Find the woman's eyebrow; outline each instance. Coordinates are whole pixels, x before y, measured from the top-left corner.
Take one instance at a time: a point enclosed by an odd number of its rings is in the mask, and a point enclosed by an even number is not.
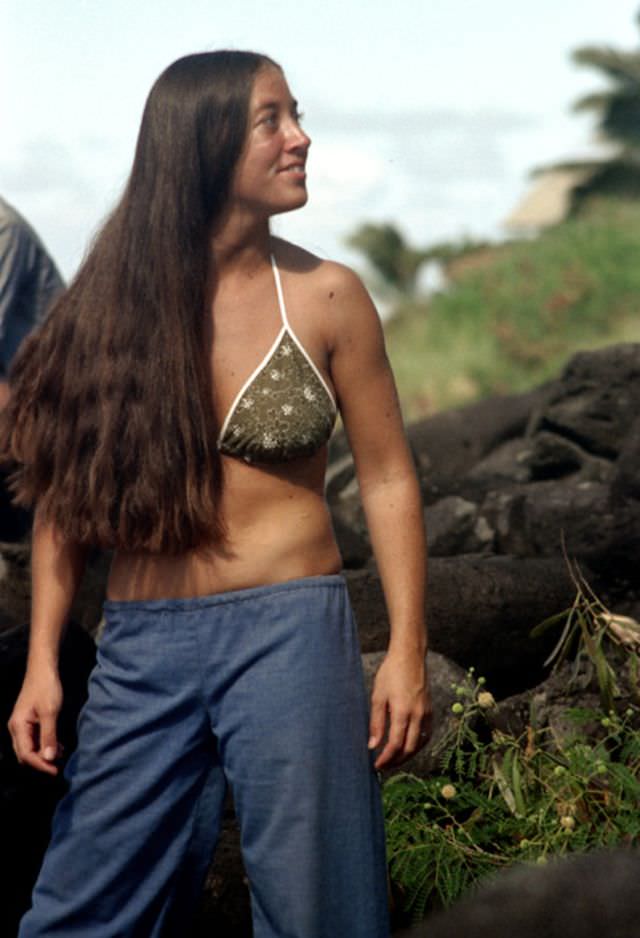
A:
[[[256,107],[256,112],[268,109],[274,109],[276,110],[284,103],[280,100],[275,99],[261,102],[258,103]],[[298,110],[298,101],[295,99],[291,99],[290,104],[290,110]]]

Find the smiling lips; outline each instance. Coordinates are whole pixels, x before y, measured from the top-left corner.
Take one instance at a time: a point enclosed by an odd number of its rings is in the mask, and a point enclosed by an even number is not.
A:
[[[295,162],[281,168],[278,172],[281,173],[288,173],[299,176],[304,176],[306,175],[304,162]]]

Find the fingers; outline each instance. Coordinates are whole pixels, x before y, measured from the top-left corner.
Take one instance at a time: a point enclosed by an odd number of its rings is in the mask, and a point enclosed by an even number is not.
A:
[[[368,747],[370,749],[374,749],[381,745],[384,736],[386,725],[386,715],[387,709],[385,700],[379,699],[374,696],[371,701],[370,725]]]
[[[58,756],[58,744],[56,730],[57,715],[47,713],[42,716],[40,724],[40,745],[39,749],[41,757],[48,763],[52,763]]]
[[[55,717],[51,716],[40,721],[35,715],[30,714],[25,716],[15,712],[8,724],[14,749],[18,762],[51,775],[57,775],[59,770],[54,761],[61,755],[62,749],[57,742]]]
[[[427,738],[424,734],[423,725],[423,721],[419,719],[415,719],[410,723],[406,734],[404,751],[402,755],[402,761],[414,754],[427,743]]]
[[[376,759],[375,766],[376,770],[398,766],[414,755],[428,742],[431,734],[431,713],[422,711],[411,714],[404,714],[400,712],[391,715],[388,739],[385,746]]]
[[[386,744],[376,760],[375,767],[378,770],[386,766],[388,767],[397,764],[402,755],[405,751],[406,740],[410,721],[408,716],[402,715],[398,713],[391,714],[388,738]]]

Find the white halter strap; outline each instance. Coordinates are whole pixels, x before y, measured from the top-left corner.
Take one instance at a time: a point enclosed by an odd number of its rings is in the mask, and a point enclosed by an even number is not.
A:
[[[284,326],[290,331],[290,326],[288,320],[279,271],[273,253],[270,258],[274,276],[278,298],[281,317]]]

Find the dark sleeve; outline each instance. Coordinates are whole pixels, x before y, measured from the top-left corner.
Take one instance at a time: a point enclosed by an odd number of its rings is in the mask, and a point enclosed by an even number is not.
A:
[[[18,302],[28,254],[28,244],[24,233],[20,227],[10,222],[0,223],[0,341],[4,335],[6,330],[11,307]]]

